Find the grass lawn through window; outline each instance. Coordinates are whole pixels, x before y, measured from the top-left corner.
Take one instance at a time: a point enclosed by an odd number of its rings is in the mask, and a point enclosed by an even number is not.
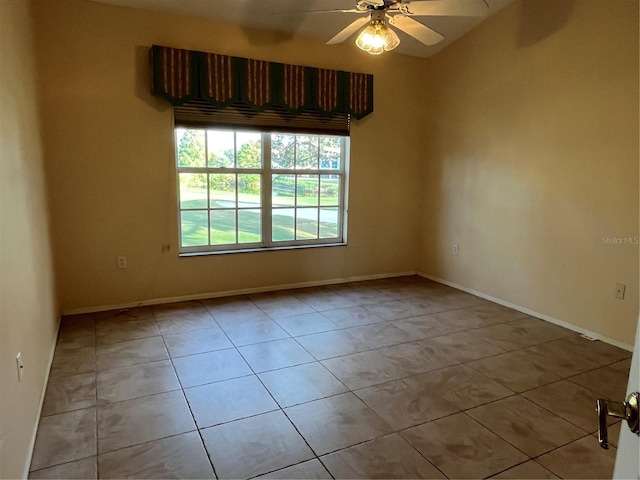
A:
[[[259,194],[238,193],[238,216],[236,220],[236,196],[234,191],[210,190],[211,219],[207,210],[196,210],[207,206],[207,193],[205,189],[183,188],[181,192],[181,208],[194,208],[194,210],[185,210],[181,211],[182,241],[183,246],[200,246],[209,244],[207,232],[211,220],[211,245],[217,245],[239,243],[257,243],[261,241],[261,231],[262,225]],[[318,196],[298,196],[296,208],[294,196],[283,196],[275,195],[273,199],[274,205],[272,212],[272,241],[283,241],[330,238],[338,236],[338,207],[318,207]],[[322,197],[322,204],[338,205],[338,197]],[[236,241],[236,230],[238,237]]]

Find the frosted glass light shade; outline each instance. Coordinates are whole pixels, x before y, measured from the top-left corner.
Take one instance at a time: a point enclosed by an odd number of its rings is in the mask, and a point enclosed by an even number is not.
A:
[[[358,36],[355,43],[359,48],[368,53],[374,55],[378,55],[386,51],[392,50],[398,46],[400,41],[396,33],[382,21],[378,20],[373,20]]]

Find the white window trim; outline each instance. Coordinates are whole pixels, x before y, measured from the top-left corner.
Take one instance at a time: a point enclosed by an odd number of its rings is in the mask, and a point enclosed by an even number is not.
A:
[[[341,146],[340,169],[271,169],[271,134],[318,136],[336,136],[317,133],[308,133],[280,131],[261,131],[262,168],[182,167],[178,165],[178,146],[174,134],[175,151],[177,215],[179,255],[187,257],[204,255],[283,250],[290,249],[347,246],[348,200],[350,146],[350,137],[341,136]],[[182,246],[182,223],[181,214],[185,209],[181,209],[180,186],[180,173],[228,174],[259,174],[261,178],[261,232],[263,241],[259,242],[216,245]],[[273,173],[285,175],[289,174],[294,175],[306,174],[315,175],[340,175],[340,186],[338,194],[338,236],[333,238],[325,238],[285,241],[272,241],[272,177]],[[237,132],[246,132],[259,133],[254,130],[245,130],[241,128],[221,128]],[[207,216],[210,220],[210,191],[207,187]],[[208,141],[205,141],[205,158],[208,158]],[[194,130],[209,130],[205,127],[193,127]],[[317,208],[319,215],[322,205],[308,208]],[[210,228],[208,228],[207,237],[210,244]],[[294,231],[296,227],[297,216],[294,216]],[[238,199],[238,191],[236,187],[236,206]],[[236,233],[238,210],[236,207]],[[288,208],[296,209],[296,204]],[[184,127],[175,126],[174,129]]]

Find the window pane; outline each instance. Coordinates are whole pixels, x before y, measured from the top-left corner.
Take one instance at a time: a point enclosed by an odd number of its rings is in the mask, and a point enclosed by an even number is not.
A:
[[[189,174],[181,173],[179,175],[180,191],[180,209],[195,208],[207,208],[207,192],[206,188],[207,176],[206,174]]]
[[[236,208],[236,174],[210,174],[210,208]]]
[[[338,137],[320,137],[320,169],[340,169],[341,147],[341,139]]]
[[[238,243],[257,243],[261,242],[261,210],[256,209],[254,210],[238,210]]]
[[[328,205],[335,206],[339,205],[339,200],[340,178],[336,175],[321,175],[320,200],[320,205]]]
[[[232,244],[236,243],[236,223],[235,210],[215,210],[210,212],[211,222],[211,245]]]
[[[261,206],[260,192],[261,192],[260,174],[238,174],[238,197],[239,207],[248,208]]]
[[[272,206],[293,206],[295,203],[295,175],[272,175]]]
[[[298,208],[296,211],[296,239],[298,240],[313,239],[318,238],[318,208]]]
[[[296,201],[298,206],[318,206],[318,187],[319,175],[297,175],[297,197]]]
[[[296,135],[296,169],[318,169],[318,136],[314,136]]]
[[[334,238],[338,237],[338,208],[322,208],[320,211],[320,238]]]
[[[181,245],[184,247],[206,245],[208,244],[207,229],[208,228],[207,215],[207,211],[183,211],[181,214]]]
[[[254,133],[238,132],[236,135],[237,163],[237,168],[261,168],[262,164],[262,158],[261,137],[260,133]]]
[[[271,161],[273,169],[290,169],[294,167],[295,149],[295,135],[271,134]]]
[[[176,129],[177,158],[178,166],[183,167],[205,167],[205,141],[204,130],[184,129]]]
[[[234,132],[231,130],[207,130],[208,166],[211,167],[217,167],[232,168],[234,165]]]
[[[294,209],[272,209],[272,241],[287,241],[294,240],[295,237],[294,232],[294,228],[295,214]]]

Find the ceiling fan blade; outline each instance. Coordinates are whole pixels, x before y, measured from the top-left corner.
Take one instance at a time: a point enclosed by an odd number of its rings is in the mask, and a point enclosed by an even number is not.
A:
[[[425,45],[429,46],[437,44],[444,38],[441,34],[426,26],[410,18],[403,15],[397,15],[395,16],[389,16],[389,23],[409,35],[413,37]]]
[[[340,43],[346,40],[369,21],[369,16],[365,16],[357,19],[350,24],[327,42],[328,45]]]
[[[420,16],[486,16],[489,12],[488,6],[484,0],[417,0],[413,1],[402,1],[398,9],[404,14]]]
[[[283,15],[304,14],[327,13],[369,13],[365,10],[353,9],[330,9],[328,10],[311,10],[293,11],[273,12],[272,15]]]

